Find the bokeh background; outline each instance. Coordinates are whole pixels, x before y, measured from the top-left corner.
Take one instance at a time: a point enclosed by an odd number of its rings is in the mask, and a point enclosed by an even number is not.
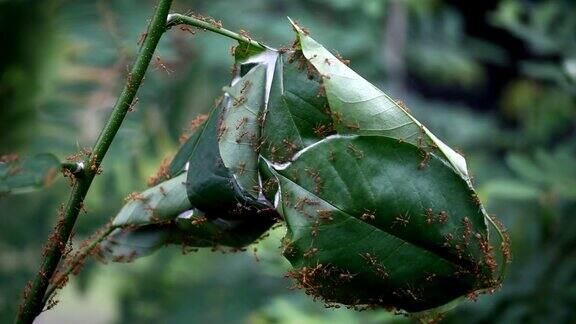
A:
[[[274,46],[289,45],[294,36],[285,16],[299,20],[322,44],[349,59],[355,70],[410,107],[415,116],[448,144],[464,152],[486,210],[502,219],[512,238],[513,262],[501,291],[463,304],[446,316],[444,323],[576,323],[576,1],[503,0],[499,1],[385,0],[242,0],[177,0],[172,11],[186,12],[190,10],[222,20],[226,28],[248,30],[254,38]],[[139,34],[144,31],[155,1],[129,0],[68,1],[64,0],[26,1],[0,1],[0,154],[52,152],[61,158],[92,145],[120,90],[129,64],[136,53]],[[38,323],[378,323],[411,321],[382,311],[356,312],[344,309],[329,310],[307,298],[303,292],[289,290],[290,282],[282,276],[289,266],[279,253],[281,227],[258,245],[243,253],[225,254],[201,251],[183,256],[178,247],[167,248],[130,264],[103,264],[92,261],[60,294],[61,303],[41,316]],[[163,38],[156,54],[171,72],[150,66],[135,112],[130,113],[103,163],[104,173],[96,179],[87,199],[87,215],[80,216],[75,239],[79,242],[115,214],[128,193],[143,189],[163,158],[177,151],[178,138],[194,117],[209,110],[230,78],[230,40],[202,32],[194,34],[175,28]],[[67,198],[67,182],[61,179],[46,191],[0,198],[0,323],[12,322],[22,288],[38,267],[41,246],[55,221],[56,209]]]

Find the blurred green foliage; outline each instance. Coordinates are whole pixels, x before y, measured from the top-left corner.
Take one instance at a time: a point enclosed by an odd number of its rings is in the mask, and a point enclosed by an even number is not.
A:
[[[501,292],[465,303],[447,315],[446,323],[570,323],[576,320],[576,82],[576,4],[572,1],[501,0],[478,3],[434,0],[328,0],[268,1],[176,0],[173,11],[193,11],[221,19],[227,28],[249,30],[254,38],[274,46],[291,44],[293,34],[285,17],[289,14],[311,30],[315,38],[352,61],[355,70],[408,104],[414,114],[445,142],[464,151],[486,209],[500,217],[511,232],[513,261]],[[0,152],[38,153],[50,151],[62,159],[93,143],[114,102],[138,46],[138,36],[145,29],[154,1],[20,1],[0,1]],[[224,255],[203,251],[182,256],[178,248],[169,248],[131,264],[99,264],[91,262],[62,294],[62,303],[42,316],[45,322],[73,322],[90,315],[95,322],[244,323],[373,323],[409,321],[382,311],[356,313],[345,309],[328,310],[299,291],[289,290],[290,282],[282,276],[289,266],[278,252],[282,228],[257,245],[258,263],[251,247],[248,252]],[[230,78],[230,41],[201,32],[194,35],[174,27],[163,39],[156,54],[171,72],[152,66],[138,95],[139,101],[124,123],[103,165],[104,173],[96,179],[87,199],[88,214],[80,216],[75,237],[77,242],[107,221],[121,206],[127,193],[145,188],[147,177],[153,174],[163,159],[178,148],[178,137],[196,115],[207,112]],[[22,288],[37,268],[41,247],[55,221],[57,206],[67,198],[67,182],[61,179],[47,191],[0,198],[0,323],[12,321]]]

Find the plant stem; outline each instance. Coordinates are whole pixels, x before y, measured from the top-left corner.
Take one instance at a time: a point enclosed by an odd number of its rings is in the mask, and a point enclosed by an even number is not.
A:
[[[241,43],[244,43],[264,51],[267,47],[259,42],[247,37],[221,27],[218,24],[209,22],[193,17],[185,15],[179,14],[169,14],[167,22],[167,28],[177,25],[183,24],[199,28],[204,30],[208,30],[222,35],[236,40]]]
[[[92,150],[91,156],[84,161],[85,168],[84,172],[78,175],[74,184],[64,212],[45,246],[44,255],[40,268],[33,281],[24,291],[24,298],[14,323],[31,323],[42,311],[45,305],[44,300],[45,293],[64,252],[79,213],[82,209],[84,199],[105,155],[125,117],[141,84],[159,40],[166,29],[166,22],[172,0],[160,0],[153,15],[144,43],[128,76],[127,81],[118,99],[115,104],[112,112]]]

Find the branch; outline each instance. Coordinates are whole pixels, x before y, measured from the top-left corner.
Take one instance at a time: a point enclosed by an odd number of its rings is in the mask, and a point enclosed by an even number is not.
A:
[[[179,14],[169,14],[167,21],[167,28],[174,26],[183,24],[214,32],[220,34],[229,38],[234,39],[241,43],[247,44],[256,48],[260,49],[265,50],[267,47],[261,43],[250,38],[239,34],[229,30],[222,27],[218,24],[209,22],[193,17],[185,15]]]
[[[80,248],[79,250],[70,261],[66,269],[57,275],[52,281],[52,285],[47,290],[43,299],[43,303],[46,304],[51,298],[54,293],[66,283],[68,276],[72,273],[77,274],[78,269],[82,266],[87,256],[91,254],[98,246],[102,241],[108,237],[108,235],[121,226],[114,226],[109,223],[104,229],[97,231],[85,246]]]
[[[139,88],[157,45],[163,33],[166,29],[166,22],[172,0],[160,0],[156,8],[143,45],[130,72],[126,83],[114,107],[112,112],[92,150],[92,155],[84,161],[85,169],[84,173],[77,177],[72,189],[66,208],[57,223],[45,246],[43,253],[44,258],[37,274],[32,283],[28,285],[24,291],[23,300],[16,318],[15,323],[31,323],[42,311],[45,305],[44,297],[50,281],[56,270],[64,252],[79,213],[83,206],[84,199],[105,155],[124,119]]]
[[[61,169],[63,172],[67,172],[77,177],[78,177],[83,173],[84,169],[84,162],[79,162],[77,163],[62,163],[61,165]]]

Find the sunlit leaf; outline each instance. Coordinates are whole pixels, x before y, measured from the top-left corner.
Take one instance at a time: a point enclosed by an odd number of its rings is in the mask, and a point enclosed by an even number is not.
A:
[[[441,141],[411,115],[407,109],[359,75],[310,37],[295,24],[292,24],[298,33],[299,43],[303,54],[309,63],[313,65],[322,80],[337,132],[344,134],[381,135],[390,137],[419,146],[422,150],[435,151],[443,158],[452,165],[461,176],[468,180],[466,163],[464,158]]]

